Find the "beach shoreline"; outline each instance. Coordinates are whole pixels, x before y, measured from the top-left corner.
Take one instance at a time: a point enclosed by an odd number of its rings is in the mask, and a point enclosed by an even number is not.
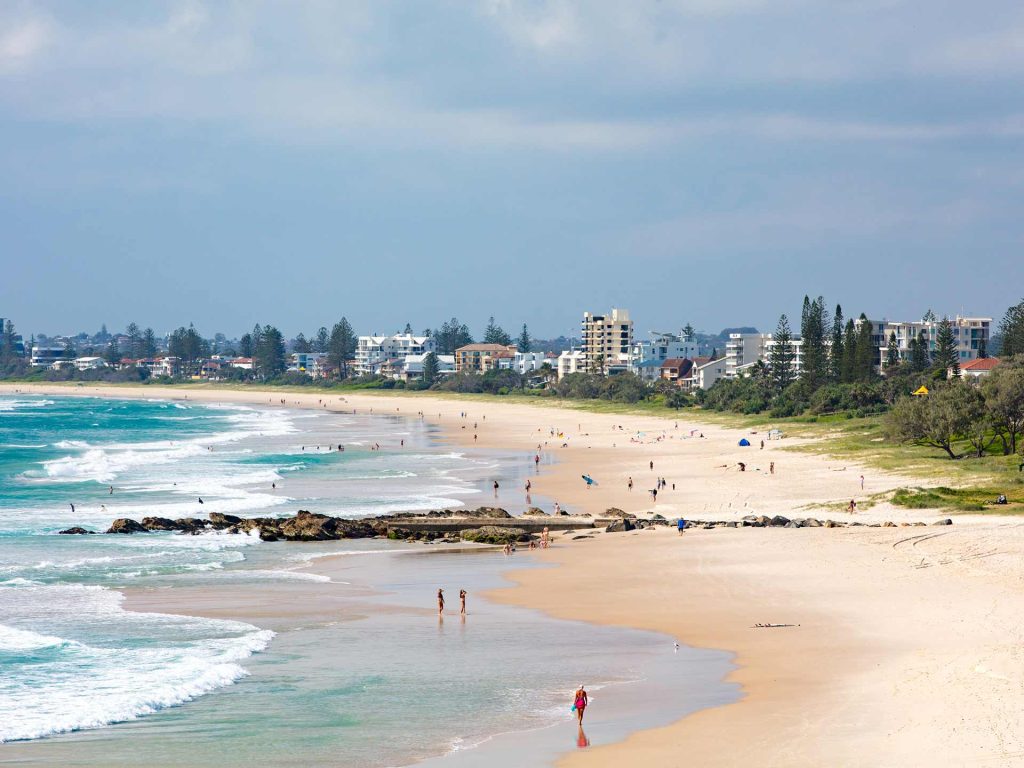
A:
[[[669,726],[639,731],[618,744],[580,751],[563,759],[563,765],[678,765],[681,759],[700,765],[962,765],[982,755],[1000,765],[1024,765],[1024,696],[1019,687],[1022,637],[1015,618],[1024,607],[1018,561],[1024,550],[1024,534],[1014,518],[959,515],[951,528],[749,529],[690,530],[682,537],[668,529],[603,535],[581,541],[562,541],[536,558],[560,567],[511,572],[515,586],[489,592],[490,599],[539,609],[556,617],[659,631],[693,647],[735,651],[738,665],[730,677],[745,692],[740,702],[697,712]],[[914,479],[868,469],[826,456],[784,451],[773,440],[760,449],[758,435],[683,418],[605,414],[496,402],[467,402],[442,398],[144,387],[19,387],[24,393],[157,398],[323,408],[405,416],[419,414],[439,425],[453,444],[555,455],[557,461],[537,467],[533,489],[573,511],[600,511],[611,505],[630,512],[737,520],[748,514],[829,517],[866,523],[932,521],[941,515],[881,503],[852,517],[840,511],[844,498],[862,498],[914,483]],[[521,489],[502,489],[496,504],[523,503]],[[654,504],[646,490],[663,476],[667,486]],[[588,473],[599,481],[592,489],[579,479]],[[743,434],[755,444],[744,449],[736,444]]]

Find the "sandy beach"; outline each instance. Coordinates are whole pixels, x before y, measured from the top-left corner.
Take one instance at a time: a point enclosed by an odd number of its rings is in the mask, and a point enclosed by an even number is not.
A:
[[[1024,604],[1024,582],[1019,565],[1024,549],[1024,532],[1015,518],[958,515],[952,527],[688,530],[682,537],[670,529],[601,535],[587,540],[557,539],[553,548],[534,557],[560,566],[513,573],[517,586],[490,593],[494,600],[541,609],[555,616],[664,632],[685,644],[735,652],[738,666],[731,679],[743,686],[742,701],[696,713],[671,726],[638,732],[621,743],[576,752],[563,760],[565,765],[878,766],[1024,765],[1024,681],[1019,620]],[[19,386],[2,391],[235,402],[416,417],[435,421],[453,443],[555,456],[531,478],[534,493],[573,512],[601,512],[612,506],[634,513],[733,520],[752,513],[876,522],[935,521],[940,514],[878,504],[851,517],[841,510],[847,504],[915,481],[824,456],[787,451],[792,439],[761,441],[764,436],[693,421],[685,410],[679,418],[598,414],[564,408],[441,398],[263,392],[225,389]],[[523,488],[501,488],[496,503],[516,513],[527,505]],[[655,503],[648,492],[660,476],[667,484]],[[588,489],[583,473],[597,481]]]

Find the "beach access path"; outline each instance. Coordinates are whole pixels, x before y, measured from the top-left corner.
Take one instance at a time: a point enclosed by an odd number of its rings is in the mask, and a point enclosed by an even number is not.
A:
[[[1015,517],[957,516],[953,526],[936,527],[689,530],[682,536],[668,529],[602,535],[578,541],[559,536],[551,550],[534,555],[561,567],[513,573],[516,586],[491,593],[492,599],[538,608],[560,617],[661,631],[687,644],[734,651],[739,665],[732,677],[745,691],[740,702],[697,713],[669,727],[639,732],[620,744],[574,753],[562,761],[569,766],[899,766],[1024,765],[1024,647],[1019,617],[1024,614],[1024,529]],[[854,516],[838,511],[849,501],[924,482],[822,455],[782,450],[794,440],[759,442],[764,435],[699,422],[699,414],[625,415],[479,399],[192,388],[15,385],[0,389],[116,397],[137,396],[308,408],[422,418],[438,425],[452,444],[521,451],[526,462],[539,450],[544,459],[531,480],[534,492],[572,512],[599,513],[612,506],[631,512],[730,520],[756,514],[871,522],[933,521],[945,515],[878,504]],[[502,487],[494,503],[516,513],[526,508],[524,489]],[[654,503],[648,492],[661,476],[667,484]],[[598,481],[588,489],[583,473]],[[744,435],[753,445],[737,445]]]

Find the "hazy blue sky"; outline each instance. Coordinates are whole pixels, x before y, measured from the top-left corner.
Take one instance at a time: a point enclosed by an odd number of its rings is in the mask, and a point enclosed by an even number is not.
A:
[[[780,311],[797,315],[805,292],[878,317],[919,318],[924,311],[1000,314],[1024,295],[1024,7],[1018,0],[967,3],[962,0],[752,0],[389,2],[5,2],[0,7],[0,311],[26,332],[123,327],[131,319],[162,332],[190,320],[204,333],[240,333],[258,321],[309,332],[346,314],[361,332],[436,325],[455,313],[478,332],[490,313],[512,330],[526,320],[538,336],[576,330],[583,309],[630,308],[640,331],[693,325],[714,332],[726,325],[774,326]]]

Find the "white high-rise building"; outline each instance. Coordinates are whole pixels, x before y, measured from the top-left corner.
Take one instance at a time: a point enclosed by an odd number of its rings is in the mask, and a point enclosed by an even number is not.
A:
[[[694,341],[687,340],[682,333],[677,334],[652,331],[650,341],[634,341],[630,351],[629,371],[640,376],[642,371],[650,368],[655,363],[661,363],[668,359],[693,359],[698,356],[698,344]]]
[[[747,374],[754,364],[760,361],[766,365],[769,363],[772,352],[776,344],[772,333],[731,333],[729,340],[726,344],[725,359],[725,378],[734,378]],[[792,367],[794,374],[798,375],[802,370],[803,357],[802,340],[795,337],[791,342],[793,357]]]
[[[610,314],[597,315],[585,311],[581,325],[581,342],[582,364],[579,369],[582,372],[608,374],[628,370],[630,359],[630,352],[633,345],[633,325],[627,310],[613,308]]]
[[[427,336],[415,336],[411,334],[396,334],[388,336],[359,336],[355,356],[355,372],[357,376],[372,375],[380,364],[392,359],[405,357],[411,355],[419,355],[435,351],[435,341]]]

